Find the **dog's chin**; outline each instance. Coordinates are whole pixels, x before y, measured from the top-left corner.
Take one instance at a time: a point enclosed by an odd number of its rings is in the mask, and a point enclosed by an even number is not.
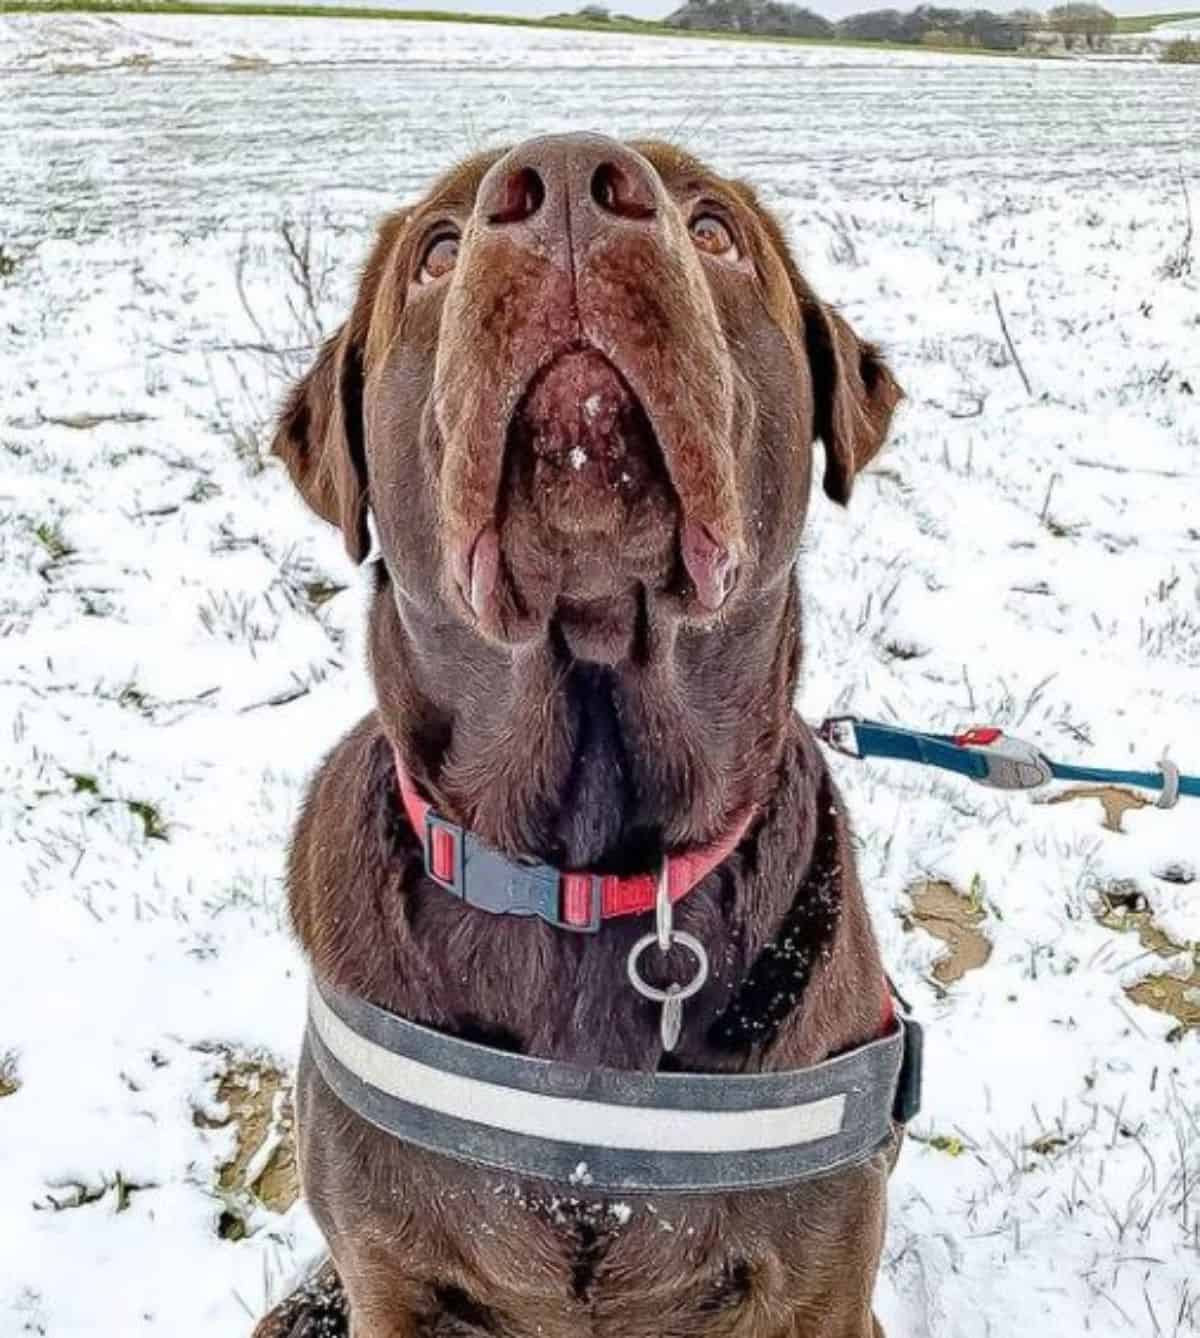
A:
[[[678,604],[679,564],[675,518],[666,516],[656,544],[637,555],[621,534],[594,536],[563,546],[552,537],[521,522],[510,535],[506,529],[501,561],[503,569],[495,603],[501,618],[484,631],[512,645],[549,638],[555,650],[571,659],[609,665],[645,659],[652,604],[668,608]]]
[[[586,600],[577,600],[565,597],[558,601],[550,623],[550,635],[553,644],[566,658],[614,667],[643,658],[646,624],[644,587],[635,586],[619,594]]]

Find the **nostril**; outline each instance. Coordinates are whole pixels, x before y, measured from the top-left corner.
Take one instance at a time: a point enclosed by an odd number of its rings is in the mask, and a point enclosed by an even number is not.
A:
[[[610,164],[603,164],[595,169],[591,181],[591,194],[593,199],[599,206],[607,211],[615,212],[617,196],[615,178],[615,168]]]
[[[524,168],[510,174],[505,180],[497,207],[488,214],[488,222],[494,225],[509,224],[523,222],[537,213],[545,200],[545,187],[539,174],[533,168]]]
[[[591,195],[596,204],[607,212],[623,218],[634,219],[644,219],[652,217],[656,211],[652,190],[647,183],[634,177],[614,163],[604,163],[595,169],[591,181]]]

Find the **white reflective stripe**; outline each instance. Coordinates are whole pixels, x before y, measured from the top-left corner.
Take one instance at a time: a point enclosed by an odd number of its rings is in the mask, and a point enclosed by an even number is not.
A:
[[[583,1143],[605,1148],[664,1153],[729,1153],[764,1151],[818,1141],[841,1132],[846,1098],[842,1093],[799,1105],[743,1111],[703,1111],[631,1106],[534,1093],[451,1073],[392,1052],[352,1030],[329,1007],[316,989],[310,990],[310,1016],[324,1045],[341,1065],[360,1080],[390,1096],[437,1113],[517,1134],[563,1143]]]

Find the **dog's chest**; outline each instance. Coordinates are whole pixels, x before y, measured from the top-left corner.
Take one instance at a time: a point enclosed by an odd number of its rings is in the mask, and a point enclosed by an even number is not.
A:
[[[746,1231],[714,1202],[593,1200],[577,1197],[569,1187],[543,1189],[495,1184],[485,1191],[492,1204],[481,1204],[477,1195],[464,1216],[445,1225],[459,1234],[455,1246],[466,1263],[459,1294],[442,1298],[444,1307],[425,1330],[431,1338],[487,1334],[505,1338],[647,1338],[764,1335],[762,1317],[783,1304],[780,1286],[786,1270],[773,1245],[764,1252],[757,1232]]]
[[[811,1313],[817,1322],[811,1333],[822,1334],[821,1298],[827,1295],[833,1273],[854,1265],[845,1250],[814,1250],[812,1242],[846,1240],[863,1227],[859,1248],[872,1251],[885,1178],[882,1166],[869,1164],[825,1180],[789,1189],[723,1197],[644,1196],[599,1200],[576,1188],[507,1180],[483,1171],[454,1168],[440,1189],[419,1205],[420,1243],[410,1257],[405,1245],[391,1255],[388,1272],[404,1281],[408,1304],[426,1319],[417,1332],[435,1338],[785,1338],[798,1315]],[[424,1296],[413,1305],[412,1273],[424,1275]],[[429,1160],[417,1174],[428,1190],[427,1174],[441,1163]],[[444,1261],[432,1276],[426,1271],[434,1259]]]

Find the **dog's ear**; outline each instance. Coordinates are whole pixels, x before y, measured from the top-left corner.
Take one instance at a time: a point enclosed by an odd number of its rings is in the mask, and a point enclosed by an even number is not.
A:
[[[843,505],[848,502],[855,477],[883,446],[894,410],[904,395],[876,347],[859,339],[849,324],[832,308],[819,300],[802,276],[778,219],[759,202],[752,187],[736,181],[733,185],[759,219],[774,256],[782,268],[800,313],[802,332],[809,362],[814,404],[814,435],[824,443],[826,460],[823,483],[827,495]],[[779,316],[791,329],[795,317],[793,308]]]
[[[859,339],[847,321],[833,309],[811,297],[802,304],[806,343],[812,374],[816,435],[825,445],[824,489],[830,498],[843,505],[849,500],[855,475],[875,456],[884,443],[894,410],[904,395],[876,346]]]
[[[347,551],[354,563],[362,563],[369,550],[365,448],[362,418],[363,356],[349,320],[321,349],[313,366],[293,387],[285,399],[271,449],[284,462],[293,481],[308,505],[321,517],[342,530]]]
[[[317,514],[342,530],[347,551],[354,563],[361,563],[369,553],[368,494],[363,406],[364,383],[371,342],[378,342],[382,327],[393,325],[397,315],[397,297],[388,273],[408,211],[391,214],[381,225],[361,279],[350,318],[322,347],[312,368],[290,389],[281,412],[271,450],[282,460],[301,495]]]

